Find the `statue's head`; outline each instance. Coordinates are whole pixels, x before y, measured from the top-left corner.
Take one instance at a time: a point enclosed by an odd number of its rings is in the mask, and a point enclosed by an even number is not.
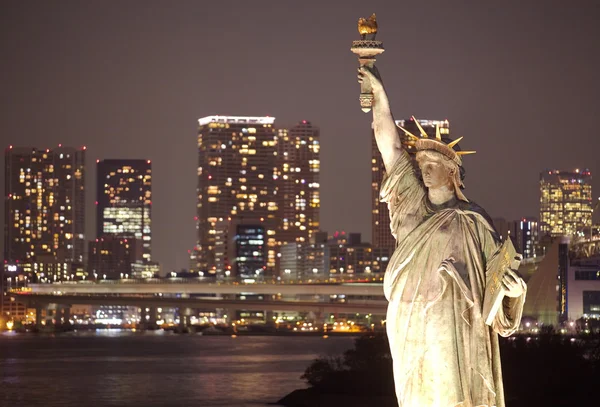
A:
[[[464,177],[464,171],[462,167],[462,155],[475,153],[472,151],[461,151],[457,144],[463,138],[461,137],[455,140],[441,137],[439,127],[436,126],[436,138],[430,138],[420,125],[417,119],[413,118],[423,137],[418,137],[412,134],[405,129],[401,128],[405,133],[416,140],[414,144],[417,151],[416,158],[420,168],[425,186],[429,188],[439,188],[446,187],[453,188],[458,199],[468,202],[461,190],[464,186],[462,181]]]
[[[443,154],[435,150],[424,149],[418,151],[416,155],[416,159],[420,169],[424,185],[428,188],[437,189],[445,187],[455,191],[456,198],[469,202],[460,189],[464,187],[462,180],[464,176],[464,172],[463,168]]]

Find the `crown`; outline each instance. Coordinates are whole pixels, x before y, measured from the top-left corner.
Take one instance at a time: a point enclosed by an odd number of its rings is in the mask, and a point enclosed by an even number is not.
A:
[[[399,126],[407,136],[411,137],[415,140],[414,143],[417,151],[432,150],[442,154],[451,160],[455,162],[458,166],[462,166],[462,160],[461,156],[476,153],[476,151],[456,151],[453,147],[457,145],[464,137],[460,137],[446,144],[442,139],[439,124],[436,124],[436,135],[435,139],[429,137],[416,118],[412,115],[412,119],[417,126],[421,134],[421,137],[416,136],[404,128]]]

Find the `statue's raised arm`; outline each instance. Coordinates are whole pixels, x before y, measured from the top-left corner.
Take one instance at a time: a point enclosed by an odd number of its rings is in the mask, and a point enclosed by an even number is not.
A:
[[[358,71],[358,80],[361,84],[365,81],[369,82],[371,86],[373,97],[372,109],[373,113],[373,128],[378,148],[382,156],[382,160],[388,173],[401,154],[402,147],[397,128],[391,111],[389,100],[379,74],[377,68],[373,67],[372,69],[366,66],[362,66]]]

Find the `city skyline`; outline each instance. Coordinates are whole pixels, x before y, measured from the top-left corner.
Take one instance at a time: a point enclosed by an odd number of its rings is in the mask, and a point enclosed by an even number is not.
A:
[[[597,11],[589,1],[574,7],[548,2],[542,14],[535,5],[509,2],[495,8],[491,6],[385,4],[349,2],[345,8],[312,4],[270,8],[244,5],[234,8],[180,3],[168,8],[148,2],[143,8],[108,6],[99,7],[35,5],[11,5],[2,16],[0,47],[8,58],[1,80],[8,102],[0,114],[0,129],[6,144],[46,147],[64,145],[89,147],[86,178],[95,179],[94,159],[149,157],[155,166],[153,256],[168,269],[188,267],[187,249],[194,245],[196,118],[218,113],[270,115],[287,125],[306,119],[320,126],[322,136],[321,229],[360,232],[370,241],[370,120],[359,111],[354,57],[348,48],[356,37],[355,18],[376,11],[381,25],[379,36],[388,50],[378,61],[397,118],[411,116],[450,119],[454,137],[465,136],[464,148],[479,151],[465,160],[467,196],[486,208],[492,217],[515,219],[538,214],[538,173],[546,168],[589,168],[593,174],[599,170],[594,152],[598,149],[593,119],[600,94],[595,76],[600,62],[595,47]],[[401,19],[403,15],[426,16],[429,30],[419,30],[422,18]],[[87,218],[86,237],[94,236],[94,219]],[[88,188],[86,211],[93,214],[93,197]],[[265,67],[263,55],[272,55],[278,63]],[[323,30],[306,30],[308,24],[322,24]],[[199,25],[197,15],[211,14]],[[262,20],[273,22],[267,27],[255,23]],[[240,50],[240,33],[247,38]],[[407,54],[416,64],[405,64]]]

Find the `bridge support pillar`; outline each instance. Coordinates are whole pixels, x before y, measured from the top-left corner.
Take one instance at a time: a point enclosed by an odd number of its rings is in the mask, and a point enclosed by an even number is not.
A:
[[[270,327],[274,327],[275,325],[275,316],[274,311],[265,311],[265,325]]]
[[[70,305],[66,305],[63,309],[63,327],[70,327],[70,317],[71,307]]]
[[[56,331],[60,331],[62,327],[62,315],[63,307],[60,303],[55,305],[54,316],[54,326]]]
[[[181,308],[179,311],[179,333],[184,333],[186,329],[186,318],[183,313]]]
[[[47,304],[45,307],[45,317],[44,315],[45,326],[49,327],[53,325],[53,316],[55,311],[53,305],[54,304]]]
[[[227,317],[227,323],[230,325],[235,322],[237,318],[236,317],[237,313],[236,309],[230,308],[226,308],[228,309],[224,309],[225,314]]]
[[[190,332],[191,330],[191,309],[189,308],[179,308],[178,312],[179,314],[179,332],[182,333]]]
[[[138,324],[138,329],[143,330],[145,330],[147,327],[147,313],[146,308],[145,306],[141,306],[140,311],[140,320]]]
[[[42,328],[42,313],[43,309],[41,305],[37,304],[35,307],[36,311],[35,318],[35,329],[39,332]]]
[[[148,328],[149,329],[157,329],[157,311],[156,307],[150,307],[149,313]]]

